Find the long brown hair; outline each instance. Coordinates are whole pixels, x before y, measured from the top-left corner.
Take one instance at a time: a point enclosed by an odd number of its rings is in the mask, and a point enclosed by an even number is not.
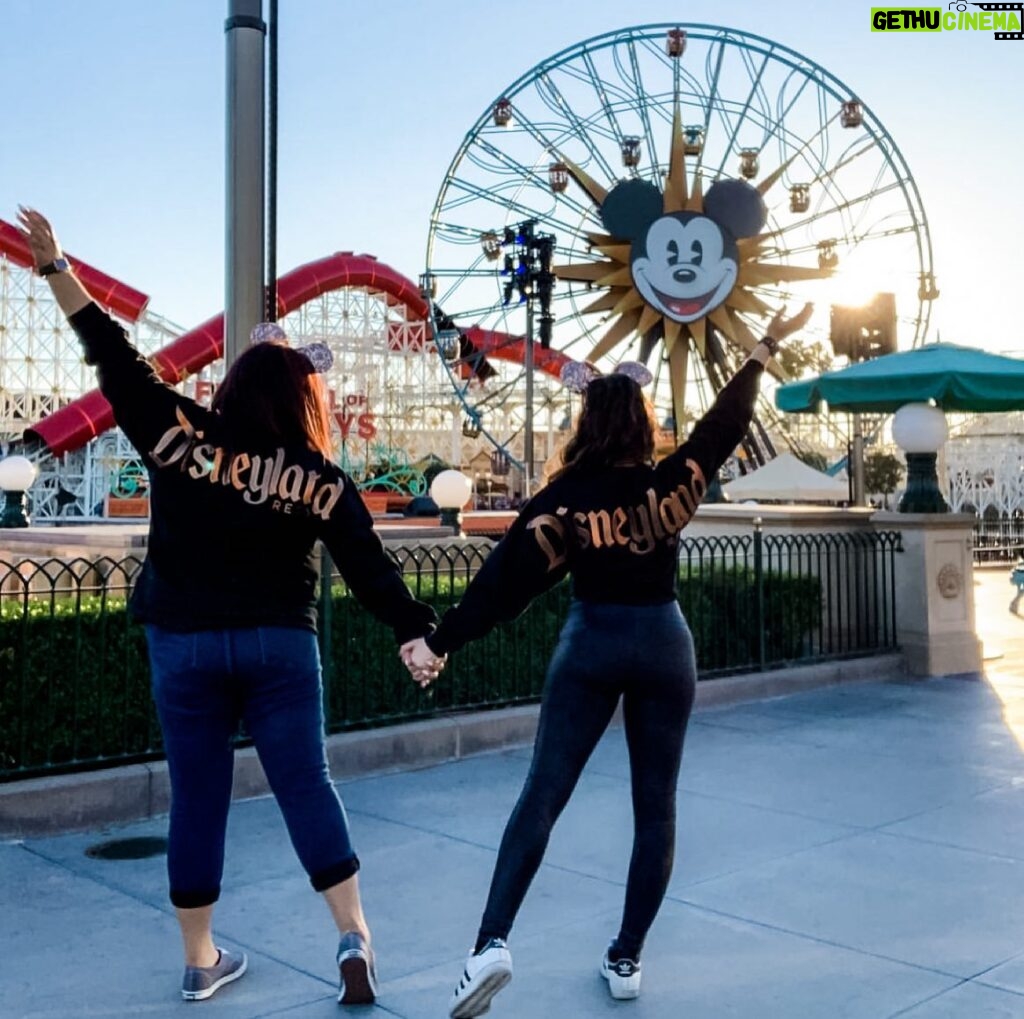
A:
[[[623,374],[612,374],[593,379],[584,391],[583,406],[573,434],[562,452],[562,465],[553,476],[604,468],[615,465],[649,463],[653,461],[655,426],[653,409],[636,382]]]
[[[211,406],[225,421],[234,445],[267,448],[278,446],[307,446],[329,458],[331,453],[330,424],[325,388],[322,380],[306,357],[281,342],[269,341],[252,345],[239,356],[216,391]]]

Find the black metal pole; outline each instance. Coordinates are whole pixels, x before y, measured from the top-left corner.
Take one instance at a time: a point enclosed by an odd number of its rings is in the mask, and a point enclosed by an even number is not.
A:
[[[267,177],[267,248],[266,267],[267,279],[264,316],[266,321],[277,321],[277,280],[276,257],[277,229],[277,152],[278,130],[278,0],[269,0],[268,67],[268,154]]]
[[[527,294],[526,309],[526,338],[524,354],[524,364],[526,375],[526,415],[524,429],[524,461],[525,465],[524,496],[529,499],[533,494],[534,450],[534,424],[533,420],[534,410],[534,330],[533,326],[534,316],[534,297],[532,291]]]

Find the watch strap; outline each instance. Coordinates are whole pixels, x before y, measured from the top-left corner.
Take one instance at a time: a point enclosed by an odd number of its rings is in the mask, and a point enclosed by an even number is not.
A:
[[[39,275],[44,277],[70,271],[71,266],[68,260],[62,256],[38,268]]]

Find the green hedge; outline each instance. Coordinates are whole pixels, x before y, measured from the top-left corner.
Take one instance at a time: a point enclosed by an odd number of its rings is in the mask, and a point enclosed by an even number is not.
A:
[[[0,779],[28,770],[159,753],[160,741],[149,692],[148,662],[142,628],[129,621],[123,598],[84,597],[4,603],[0,608]],[[569,584],[562,584],[534,601],[523,615],[456,654],[436,685],[426,694],[410,682],[400,663],[391,632],[359,606],[341,586],[332,591],[329,633],[330,659],[325,668],[329,727],[332,731],[378,724],[394,719],[424,717],[449,709],[505,705],[536,698],[568,604]],[[759,650],[754,582],[750,570],[726,568],[680,577],[680,602],[693,631],[702,673],[757,667]],[[818,619],[821,594],[818,580],[766,572],[764,584],[766,662],[773,663],[805,657],[808,636]],[[442,576],[435,587],[429,575],[430,591],[419,588],[417,596],[433,604],[440,614],[457,599],[466,581]]]
[[[76,599],[34,600],[24,604],[5,603],[0,609],[0,776],[7,769],[142,754],[153,748],[158,737],[148,686],[148,662],[143,630],[128,620],[124,600],[92,596]]]
[[[822,600],[821,582],[817,577],[792,575],[766,570],[762,576],[763,627],[758,625],[758,596],[753,569],[745,567],[715,567],[681,574],[678,585],[680,605],[694,635],[698,665],[702,673],[739,669],[760,664],[760,641],[764,634],[764,664],[795,661],[811,654],[810,638],[820,623]]]

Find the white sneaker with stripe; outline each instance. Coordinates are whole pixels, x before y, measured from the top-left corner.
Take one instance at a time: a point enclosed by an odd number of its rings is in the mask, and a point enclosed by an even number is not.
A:
[[[488,1012],[493,997],[512,979],[512,964],[511,955],[504,940],[495,938],[488,941],[479,953],[470,953],[461,978],[449,1002],[449,1016],[453,1019],[473,1019]]]

